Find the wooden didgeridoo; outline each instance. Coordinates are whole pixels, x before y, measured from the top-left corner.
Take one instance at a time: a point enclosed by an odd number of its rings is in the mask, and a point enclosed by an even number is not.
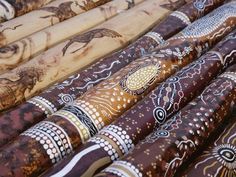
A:
[[[235,115],[230,118],[229,123],[221,134],[217,138],[214,142],[209,145],[194,161],[189,167],[187,167],[185,172],[181,174],[177,176],[186,177],[195,177],[199,176],[204,177],[212,176],[219,177],[232,177],[236,176],[236,119]]]
[[[0,153],[0,169],[3,176],[15,174],[20,175],[25,174],[31,176],[42,172],[71,153],[75,149],[77,148],[90,137],[96,134],[99,129],[110,123],[116,118],[133,105],[136,101],[140,99],[159,83],[176,71],[176,68],[170,67],[173,63],[180,68],[192,61],[198,56],[202,54],[207,48],[212,46],[232,29],[236,20],[236,3],[232,3],[223,6],[214,11],[210,14],[186,28],[181,33],[171,40],[167,40],[166,46],[159,48],[159,52],[155,52],[151,55],[138,59],[95,87],[89,90],[72,104],[65,107],[37,125],[20,136],[13,142],[3,147]],[[214,35],[223,30],[220,29],[226,29],[219,35]],[[173,50],[178,50],[183,55],[180,55]],[[145,78],[136,82],[135,78]],[[173,51],[171,54],[164,51]],[[220,26],[212,28],[215,24]],[[139,85],[133,85],[134,82]],[[160,57],[164,55],[164,59]],[[211,23],[209,26],[209,20]]]
[[[193,153],[204,145],[208,139],[226,118],[232,107],[231,103],[236,102],[236,65],[233,65],[225,72],[212,82],[201,94],[165,123],[158,128],[141,142],[128,154],[108,167],[102,172],[95,176],[98,177],[109,176],[113,177],[117,176],[122,177],[126,174],[131,174],[127,176],[147,177],[145,176],[152,177],[152,176],[159,177],[169,177],[173,176],[180,165],[184,163],[189,159],[190,159]]]
[[[124,155],[140,141],[153,131],[156,124],[151,110],[155,109],[155,107],[162,107],[162,109],[166,110],[166,120],[174,113],[178,111],[182,108],[194,97],[205,88],[206,85],[218,74],[225,68],[236,62],[236,55],[231,54],[231,51],[236,50],[236,30],[218,44],[210,51],[208,52],[199,59],[191,64],[188,65],[154,89],[151,94],[138,103],[110,125],[103,129],[96,135],[92,138],[86,144],[82,145],[79,149],[57,165],[53,167],[44,174],[44,176],[91,176],[112,162],[118,159]],[[107,146],[101,146],[101,141],[107,142]],[[158,104],[154,105],[156,99],[160,100]],[[179,81],[173,82],[177,77]],[[108,151],[106,147],[110,147]],[[225,60],[221,60],[222,57]]]
[[[182,18],[183,16],[187,16],[191,22],[199,18],[221,4],[223,0],[206,1],[201,5],[199,4],[200,7],[204,7],[203,10],[194,5],[196,1],[194,1],[187,4],[171,14],[159,24],[149,33],[138,40],[126,48],[104,58],[82,71],[78,71],[75,75],[71,76],[66,80],[53,86],[42,93],[26,102],[19,105],[14,109],[0,116],[0,146],[1,146],[12,140],[22,132],[31,126],[42,120],[64,106],[66,103],[70,103],[76,98],[80,96],[90,88],[96,85],[122,68],[135,59],[141,57],[143,53],[147,53],[168,38],[180,31],[190,23],[186,18]],[[186,14],[184,15],[177,15],[179,14]]]
[[[18,16],[20,16],[31,11],[39,8],[54,0],[0,0],[0,22],[3,22],[14,18]]]
[[[119,13],[124,11],[131,7],[129,1],[125,0],[115,0],[103,5],[98,7],[80,15],[72,18],[53,26],[47,28],[24,38],[20,40],[3,47],[0,50],[0,74],[16,67],[22,62],[25,62],[46,50],[51,47],[73,36],[80,34],[80,33],[93,27],[118,14]],[[144,0],[135,0],[132,7],[133,7]]]
[[[126,45],[132,40],[134,40],[162,19],[162,18],[171,11],[160,6],[164,0],[160,1],[156,0],[148,0],[129,10],[115,17],[88,31],[73,37],[71,39],[61,43],[14,69],[1,75],[0,76],[0,111],[13,106],[31,97],[41,90],[56,82],[58,80],[63,79],[74,72],[97,60],[97,59]]]
[[[0,24],[0,47],[4,46],[29,35],[33,33],[41,30],[47,27],[51,26],[68,19],[72,17],[87,11],[105,3],[111,0],[56,0],[41,8],[37,10],[32,11],[26,14],[6,22]]]

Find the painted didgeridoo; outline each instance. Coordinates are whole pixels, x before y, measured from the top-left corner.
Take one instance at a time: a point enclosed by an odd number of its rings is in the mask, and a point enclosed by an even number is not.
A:
[[[192,163],[190,167],[187,167],[186,172],[177,176],[188,177],[194,177],[198,176],[205,177],[211,176],[220,177],[232,177],[236,176],[236,132],[236,119],[235,115],[230,118],[230,123],[213,143],[211,143],[209,147],[205,149],[204,150],[200,156]]]
[[[2,175],[25,175],[30,176],[38,174],[42,172],[71,153],[75,149],[90,137],[96,134],[99,129],[110,123],[130,107],[156,85],[174,72],[176,68],[169,68],[170,72],[165,68],[173,63],[182,67],[204,52],[205,49],[213,45],[231,30],[236,19],[236,3],[230,3],[219,8],[200,20],[188,27],[173,39],[168,41],[167,46],[162,46],[160,51],[139,59],[127,66],[97,86],[91,89],[73,103],[67,106],[25,132],[14,141],[3,148],[0,154],[0,169]],[[182,55],[178,55],[174,52],[170,54],[164,52],[164,49],[177,50],[175,45],[177,44]],[[223,28],[228,28],[220,35],[215,35]],[[135,77],[142,78],[146,80],[136,81]],[[126,88],[124,84],[126,80],[130,80]],[[211,28],[215,23],[219,25],[217,28]],[[146,72],[148,77],[138,77],[143,76]],[[101,98],[104,102],[96,101]],[[133,85],[134,80],[138,85]],[[151,72],[152,79],[149,77]],[[161,58],[164,54],[165,58]],[[128,88],[136,88],[130,90]]]
[[[3,22],[14,18],[18,16],[20,16],[31,11],[39,8],[47,4],[53,0],[0,0],[0,22]]]
[[[31,126],[42,120],[64,106],[67,103],[73,102],[73,100],[80,96],[90,88],[96,85],[110,76],[137,58],[141,57],[145,52],[146,54],[165,40],[180,31],[190,23],[189,21],[194,21],[210,11],[214,8],[222,3],[222,0],[210,1],[212,0],[206,1],[202,4],[194,5],[199,0],[196,0],[187,4],[171,14],[163,21],[155,27],[152,31],[124,49],[100,60],[85,70],[80,71],[66,80],[53,86],[39,95],[20,105],[0,117],[0,146],[1,146],[8,142],[25,130]],[[181,16],[186,16],[191,20],[187,20]],[[184,15],[175,15],[177,14],[186,14]],[[197,7],[204,7],[202,12],[202,8]]]
[[[156,120],[152,111],[156,106],[164,110],[162,117],[163,122],[186,105],[188,102],[204,89],[207,84],[218,74],[227,67],[235,63],[236,58],[236,30],[218,44],[210,51],[194,62],[188,65],[171,77],[166,81],[153,90],[151,94],[145,98],[132,108],[122,115],[119,119],[115,120],[112,124],[103,129],[96,135],[74,153],[54,167],[46,172],[43,176],[76,176],[74,175],[83,176],[90,176],[103,168],[113,161],[117,160],[125,154],[141,140],[148,136],[153,131],[156,124]],[[106,142],[106,146],[102,145]]]
[[[37,10],[32,11],[26,14],[16,18],[9,21],[4,22],[0,24],[0,47],[11,43],[43,29],[47,27],[51,26],[77,15],[110,1],[111,0],[56,0],[41,8]]]
[[[170,119],[158,128],[141,142],[128,154],[105,169],[95,177],[110,176],[124,176],[128,173],[128,176],[135,176],[139,177],[143,176],[168,177],[173,176],[180,165],[190,159],[192,154],[202,146],[220,125],[230,112],[232,104],[236,101],[236,65],[233,65],[222,74],[215,79],[201,94]]]
[[[0,74],[1,74],[16,67],[21,63],[27,61],[51,47],[65,40],[81,33],[105,21],[121,12],[133,7],[144,0],[137,0],[133,1],[133,4],[130,8],[130,2],[126,0],[114,0],[96,8],[82,14],[78,16],[73,17],[65,21],[47,28],[40,31],[8,45],[0,48]]]
[[[167,14],[171,11],[162,7],[161,8],[162,1],[154,0],[148,0],[129,10],[115,17],[88,31],[73,37],[71,39],[61,43],[14,69],[1,75],[0,76],[0,100],[2,100],[0,104],[0,111],[20,103],[36,94],[50,85],[61,79],[61,80],[65,78],[69,75],[104,56],[105,55],[123,47],[128,44],[131,40],[135,40],[139,36],[162,19]],[[149,14],[145,14],[146,10]]]

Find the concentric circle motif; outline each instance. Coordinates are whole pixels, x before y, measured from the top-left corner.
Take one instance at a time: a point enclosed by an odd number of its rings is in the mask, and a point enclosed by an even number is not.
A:
[[[231,170],[236,169],[236,146],[235,146],[228,144],[221,144],[223,145],[216,146],[213,151],[213,156],[217,158],[217,160],[221,163],[226,167]]]
[[[161,124],[165,122],[167,113],[166,114],[166,110],[161,107],[156,107],[153,111],[153,115],[157,123]]]
[[[163,137],[168,137],[169,136],[169,132],[166,130],[159,130],[154,133],[156,135],[154,136]]]
[[[179,81],[179,78],[177,77],[172,77],[167,81],[171,82],[175,82],[174,83]]]
[[[199,1],[195,2],[194,3],[194,7],[199,10],[202,11],[200,10],[204,10],[205,6],[205,4],[203,2]]]
[[[59,96],[61,100],[60,101],[64,104],[69,104],[73,102],[74,100],[73,96],[72,96],[69,94],[65,94],[61,93],[60,95],[59,93]]]

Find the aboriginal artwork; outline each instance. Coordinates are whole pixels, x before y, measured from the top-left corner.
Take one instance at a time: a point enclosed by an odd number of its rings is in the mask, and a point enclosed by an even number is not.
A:
[[[128,145],[127,143],[132,141],[132,144],[136,145],[139,141],[145,137],[157,127],[161,125],[164,121],[177,123],[173,127],[178,127],[178,124],[182,122],[179,117],[173,118],[173,121],[167,119],[182,108],[193,98],[204,89],[204,88],[221,70],[234,63],[235,63],[236,51],[232,54],[231,51],[235,50],[235,45],[236,41],[234,31],[223,40],[210,51],[201,57],[201,58],[185,67],[174,75],[161,84],[149,94],[149,96],[144,99],[125,113],[111,124],[105,128],[105,132],[108,129],[113,131],[105,135],[104,139],[113,141],[113,136],[121,136],[119,133],[124,131],[126,135],[130,140],[123,143]],[[94,144],[89,141],[89,143],[87,143],[77,150],[75,155],[69,157],[46,173],[45,176],[57,176],[63,175],[67,176],[80,175],[78,176],[86,175],[91,176],[97,171],[113,161],[114,159],[101,163],[101,165],[97,165],[103,159],[112,157],[109,154],[101,148],[93,148]],[[149,138],[149,142],[154,141],[157,133],[161,136],[169,136],[169,132],[163,129]],[[228,58],[224,65],[221,64],[221,58]],[[127,151],[124,153],[118,153],[118,159],[128,152]],[[114,126],[120,127],[120,131],[112,130]],[[93,138],[101,137],[100,132],[103,132],[104,128]],[[152,114],[159,110],[158,115]],[[222,85],[223,88],[226,85]],[[112,136],[108,135],[112,134]]]
[[[129,74],[124,76],[121,80],[120,84],[124,90],[130,94],[135,95],[139,95],[143,93],[153,82],[158,74],[159,74],[161,67],[160,65],[156,65],[151,63],[147,63],[149,64],[140,65],[130,71]],[[145,75],[149,74],[148,75],[148,76]]]
[[[217,129],[226,118],[231,109],[231,103],[235,101],[236,97],[236,67],[234,65],[210,84],[201,94],[165,123],[159,127],[144,140],[139,143],[130,153],[122,158],[121,161],[116,161],[101,173],[96,176],[106,176],[110,174],[115,174],[112,176],[127,176],[127,174],[136,174],[136,176],[159,176],[166,177],[173,176],[178,168],[189,159],[194,152],[204,144],[210,135],[214,134],[214,130]],[[220,152],[229,155],[224,150]],[[232,158],[230,154],[230,158]]]
[[[2,110],[5,106],[6,107],[16,104],[25,100],[25,98],[24,93],[27,91],[31,91],[36,83],[37,82],[39,82],[43,75],[43,71],[39,69],[33,68],[25,68],[27,69],[18,71],[18,78],[15,80],[13,80],[9,78],[0,78],[0,88],[1,86],[0,93],[0,107]]]
[[[231,119],[230,123],[215,141],[206,149],[203,152],[191,165],[182,176],[186,177],[191,176],[200,176],[198,175],[205,176],[214,176],[231,177],[236,175],[236,145],[235,147],[236,136],[235,131],[236,133],[236,125],[235,116],[233,116],[229,119]]]
[[[103,4],[105,4],[105,3],[110,1],[111,0],[107,0],[95,1],[94,3],[94,0],[86,0],[82,1],[83,5],[79,5],[79,6],[82,10],[87,11]]]
[[[48,7],[43,7],[39,10],[43,10],[53,13],[52,15],[49,15],[41,17],[42,18],[58,18],[59,22],[63,21],[72,17],[76,15],[76,14],[71,8],[71,4],[75,2],[72,1],[69,1],[61,4],[57,7],[47,6]]]
[[[120,34],[112,30],[104,28],[99,28],[101,29],[97,29],[91,30],[80,35],[78,35],[70,40],[65,46],[62,50],[64,56],[66,52],[66,51],[70,45],[71,45],[76,42],[80,43],[84,43],[84,45],[80,48],[70,53],[74,53],[81,49],[85,47],[95,38],[112,37],[110,38],[123,37]]]
[[[173,11],[178,9],[178,7],[184,5],[186,2],[186,0],[170,0],[166,1],[169,2],[160,6]]]
[[[75,35],[80,34],[94,26],[94,25],[99,24],[117,15],[122,11],[123,12],[129,8],[126,0],[116,0],[107,3],[103,5],[96,9],[88,11],[84,15],[75,17],[70,20],[63,22],[51,27],[42,30],[10,44],[0,48],[0,74],[13,69],[21,63],[27,62],[34,56],[44,52],[49,48],[54,46],[64,40],[74,36]],[[73,26],[73,28],[69,28],[64,34],[61,30],[61,28],[65,28],[65,26]],[[144,0],[134,0],[135,5],[143,1]],[[84,23],[85,19],[88,23]],[[96,18],[93,17],[96,16]]]
[[[67,103],[72,103],[76,98],[102,81],[106,79],[123,67],[143,54],[153,49],[163,41],[175,34],[187,25],[180,19],[173,16],[168,16],[165,20],[156,26],[153,30],[154,37],[144,36],[136,42],[123,50],[120,51],[102,59],[98,62],[90,67],[71,76],[66,80],[57,84],[44,92],[37,97],[35,97],[29,101],[16,107],[16,108],[1,116],[0,117],[0,144],[1,146],[8,142],[25,130],[41,120],[55,112]],[[194,4],[190,3],[178,10],[187,15],[192,22],[198,18],[196,15],[198,11],[193,5]],[[212,6],[208,6],[205,10],[205,14],[221,4],[223,1],[216,0]],[[156,40],[155,36],[160,37],[161,35],[162,41]],[[83,136],[87,139],[89,136],[86,134]],[[211,4],[210,1],[206,1],[206,4]],[[21,121],[14,121],[17,119]]]
[[[159,44],[152,38],[144,36],[139,40],[125,49],[111,55],[102,59],[98,62],[89,67],[84,70],[78,72],[62,82],[57,84],[36,97],[23,104],[18,106],[13,110],[1,116],[0,128],[0,145],[3,145],[21,132],[25,130],[37,122],[44,119],[45,117],[50,115],[65,105],[65,104],[70,103],[89,89],[96,85],[101,81],[105,80],[117,71],[135,59],[141,56],[143,52],[141,51],[149,51]],[[177,18],[170,16],[167,20],[156,26],[154,30],[161,34],[164,40],[169,37],[176,32],[184,28],[187,25],[181,21]],[[15,119],[17,116],[21,121],[16,123]],[[194,10],[192,10],[190,15],[194,17]],[[162,29],[168,27],[166,31]],[[174,24],[175,28],[170,24]],[[13,130],[12,126],[16,127]],[[188,6],[192,7],[190,3]],[[208,9],[207,13],[209,11],[212,9]]]
[[[110,94],[117,94],[112,96],[117,104],[110,109],[109,104],[113,104],[111,100],[106,101],[108,95],[105,91],[112,89],[109,87],[113,87],[115,83],[119,84],[120,80],[119,76],[117,75],[109,82],[104,82],[99,88],[94,90],[101,92],[101,99],[104,95],[104,101],[100,99],[95,96],[91,97],[92,101],[91,103],[86,100],[80,99],[81,100],[76,100],[75,104],[70,104],[73,106],[78,107],[78,109],[62,109],[57,112],[53,114],[48,118],[43,121],[53,122],[65,130],[70,140],[73,150],[79,147],[83,143],[91,136],[93,136],[94,132],[101,129],[106,125],[110,123],[113,119],[119,116],[122,112],[130,107],[135,101],[137,101],[134,97],[131,104],[129,99],[121,99],[121,95],[129,95],[121,89],[120,91],[116,89]],[[16,161],[18,161],[18,165],[9,168],[4,165],[5,172],[1,173],[2,174],[6,172],[11,168],[10,173],[16,173],[20,174],[25,175],[24,171],[21,170],[33,164],[33,168],[28,171],[27,176],[34,176],[35,174],[39,174],[45,171],[45,169],[50,167],[54,164],[55,160],[53,162],[50,156],[46,151],[42,144],[37,141],[38,137],[33,138],[24,133],[20,136],[14,142],[21,142],[25,139],[32,139],[35,143],[36,146],[42,146],[38,148],[33,148],[38,155],[32,158],[30,158],[27,153],[20,158],[16,157]],[[154,1],[146,1],[144,5],[138,8],[140,22],[138,26],[138,30],[134,30],[139,32],[143,28],[139,25],[150,21],[146,20],[150,18],[154,20],[146,25],[153,25],[155,22],[155,18],[159,19],[160,14],[152,13],[150,17],[149,17],[140,10],[145,9],[149,9],[155,11],[160,8],[158,4]],[[33,100],[32,104],[36,103],[35,106],[41,107],[43,106],[39,104],[44,102],[44,100],[37,96],[37,100]],[[50,109],[51,105],[46,102],[47,110],[45,108],[45,114],[55,109]],[[138,63],[140,64],[151,63],[151,59],[147,58],[147,59]],[[129,72],[129,67],[122,70],[124,72],[123,76]],[[120,20],[122,16],[124,21],[127,17],[124,12],[121,17],[116,17]],[[132,10],[127,14],[137,15],[136,11],[132,12]],[[106,120],[102,120],[105,115],[110,117]],[[63,45],[60,45],[60,49],[64,47],[67,42],[64,42]],[[26,142],[23,148],[26,148],[25,151],[28,147]],[[67,57],[64,64],[68,63],[68,54]],[[16,147],[12,147],[10,151],[13,152]],[[101,102],[100,107],[94,107]],[[5,163],[8,158],[4,155]],[[88,127],[96,128],[91,130],[90,131]],[[155,62],[155,66],[157,67],[159,63]],[[46,61],[45,62],[49,60],[49,58],[45,57]],[[120,44],[120,40],[115,43]],[[145,90],[145,94],[147,92],[149,88]],[[77,116],[81,117],[81,120],[77,118]],[[85,120],[88,116],[90,120]],[[36,127],[32,127],[32,132]],[[39,161],[43,164],[35,163]],[[70,65],[70,71],[73,66]],[[116,95],[119,95],[119,98],[116,98]],[[167,13],[166,9],[162,10]],[[20,170],[17,172],[13,169]],[[74,61],[74,57],[70,58]],[[137,66],[135,63],[131,65]],[[23,154],[24,154],[23,150],[20,148]],[[125,36],[126,39],[130,36]],[[103,44],[107,41],[102,41]],[[28,161],[31,164],[27,165]],[[99,68],[100,71],[104,69]],[[13,144],[9,144],[10,146],[14,144],[12,141]],[[146,19],[145,21],[140,19]],[[130,22],[126,25],[130,25]],[[126,29],[126,33],[129,29]],[[140,99],[142,95],[138,97]],[[60,161],[63,158],[59,158]],[[67,50],[66,54],[69,52]],[[152,59],[154,63],[155,60]],[[77,111],[80,109],[82,111]],[[72,63],[75,65],[75,62]],[[38,125],[40,126],[41,122]],[[136,18],[132,20],[136,20]],[[97,44],[99,47],[101,46]],[[80,134],[82,137],[81,139]]]
[[[44,70],[44,75],[40,83],[36,83],[33,89],[25,95],[26,99],[31,98],[33,95],[66,76],[71,74],[97,60],[101,57],[123,46],[146,30],[156,22],[160,19],[160,14],[153,13],[148,17],[140,10],[145,9],[150,9],[150,11],[154,11],[160,9],[159,5],[155,3],[155,0],[150,0],[152,1],[144,2],[144,5],[123,13],[111,19],[111,21],[107,21],[98,26],[92,30],[72,37],[71,40],[67,40],[47,50],[47,51],[36,56],[29,61],[22,64],[10,71],[2,74],[2,77],[8,77],[9,74],[16,75],[16,70],[36,66]],[[131,21],[125,23],[121,26],[116,22],[128,18],[126,17],[133,14],[140,14],[139,18],[132,19]],[[130,23],[135,24],[130,28],[126,29],[126,34],[123,30],[125,26],[129,27]],[[97,41],[86,47],[86,45],[95,39]],[[113,30],[105,28],[106,27],[112,26]],[[80,49],[79,54],[73,53]],[[137,25],[146,23],[141,27]],[[161,16],[168,12],[164,10],[164,12]],[[145,18],[145,22],[142,20]],[[101,49],[101,44],[103,46]],[[124,33],[125,35],[121,34]]]

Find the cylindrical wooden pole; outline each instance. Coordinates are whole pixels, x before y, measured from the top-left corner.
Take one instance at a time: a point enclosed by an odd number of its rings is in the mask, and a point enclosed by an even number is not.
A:
[[[222,176],[227,177],[232,177],[236,176],[236,119],[235,115],[231,116],[228,124],[221,134],[218,130],[219,137],[217,135],[217,139],[213,142],[206,148],[204,150],[193,162],[189,167],[185,168],[185,172],[178,175],[178,176],[187,177],[197,177],[202,176],[200,177],[214,176],[218,177]]]
[[[4,22],[5,21],[10,20],[18,16],[20,16],[27,13],[31,11],[39,8],[54,0],[0,0],[0,22]]]
[[[72,18],[60,23],[40,31],[8,45],[0,48],[0,74],[6,71],[14,68],[18,66],[21,62],[25,62],[27,61],[51,47],[58,43],[59,43],[71,37],[79,34],[84,31],[89,29],[105,21],[123,11],[128,9],[130,6],[127,0],[115,0],[103,5],[98,7],[80,15]],[[134,0],[133,5],[136,5],[144,0]]]
[[[212,46],[232,29],[236,20],[236,3],[232,3],[223,6],[185,29],[181,33],[165,43],[166,46],[162,46],[150,56],[146,56],[135,61],[112,76],[108,79],[97,86],[91,89],[73,103],[67,106],[25,132],[12,143],[4,147],[0,154],[0,168],[2,176],[9,174],[18,176],[25,175],[30,176],[38,174],[42,172],[69,154],[83,143],[90,137],[95,135],[100,129],[111,122],[140,99],[159,83],[176,71],[176,68],[170,67],[173,64],[178,65],[180,68],[192,61],[199,55]],[[219,35],[216,35],[222,28],[227,29]],[[214,24],[219,24],[217,28],[213,28]],[[205,25],[211,21],[211,25]],[[167,53],[164,51],[172,51]],[[176,49],[177,45],[179,49]]]
[[[56,24],[91,9],[110,1],[111,0],[56,0],[41,8],[37,10],[32,11],[24,15],[6,22],[0,24],[0,47],[4,46],[29,35],[33,33],[41,30],[45,28]]]
[[[214,132],[221,124],[225,120],[231,109],[231,103],[236,101],[236,65],[234,65],[210,84],[197,98],[192,101],[178,113],[157,129],[144,140],[139,143],[131,152],[120,160],[115,162],[98,175],[95,176],[100,177],[105,176],[122,177],[126,174],[131,174],[134,176],[140,177],[144,176],[167,177],[173,176],[180,165],[190,159],[192,154],[203,145]],[[211,163],[209,167],[214,164]]]
[[[120,158],[136,145],[139,141],[143,139],[158,126],[152,111],[157,107],[162,108],[166,115],[165,120],[168,120],[173,113],[175,113],[185,106],[188,102],[204,89],[207,84],[225,68],[236,62],[236,56],[230,53],[234,50],[236,50],[236,31],[228,36],[221,42],[199,59],[181,70],[171,77],[166,81],[153,90],[151,94],[145,98],[125,113],[122,116],[107,127],[101,130],[97,135],[71,155],[56,166],[49,170],[44,176],[73,176],[77,175],[82,176],[91,176],[106,166],[113,161]],[[103,140],[109,144],[110,150],[117,153],[111,153],[103,148],[108,146],[100,146]],[[223,63],[221,59],[222,58],[226,59]],[[120,139],[116,137],[124,137]]]
[[[79,71],[65,80],[46,90],[42,93],[26,102],[16,107],[16,109],[9,111],[0,117],[0,146],[1,146],[8,142],[25,130],[36,123],[55,112],[66,104],[71,102],[89,89],[121,69],[132,61],[140,57],[144,54],[147,53],[157,46],[165,40],[178,32],[189,24],[189,22],[183,19],[182,16],[174,15],[177,13],[185,14],[184,16],[190,19],[189,21],[193,22],[194,21],[218,6],[224,1],[220,0],[216,0],[214,1],[208,0],[201,6],[205,7],[203,11],[195,6],[195,1],[189,3],[172,13],[159,24],[150,32],[126,48],[104,58],[84,70]]]
[[[41,90],[47,87],[51,84],[60,79],[62,79],[76,71],[95,61],[99,58],[111,52],[127,45],[130,41],[135,39],[161,20],[166,14],[170,13],[170,11],[160,6],[164,1],[148,0],[134,8],[121,14],[86,32],[78,35],[66,41],[61,43],[56,46],[37,56],[29,61],[10,71],[0,75],[0,109],[2,110],[13,106],[31,97]],[[147,10],[149,13],[145,13]],[[125,20],[129,18],[129,21]]]

